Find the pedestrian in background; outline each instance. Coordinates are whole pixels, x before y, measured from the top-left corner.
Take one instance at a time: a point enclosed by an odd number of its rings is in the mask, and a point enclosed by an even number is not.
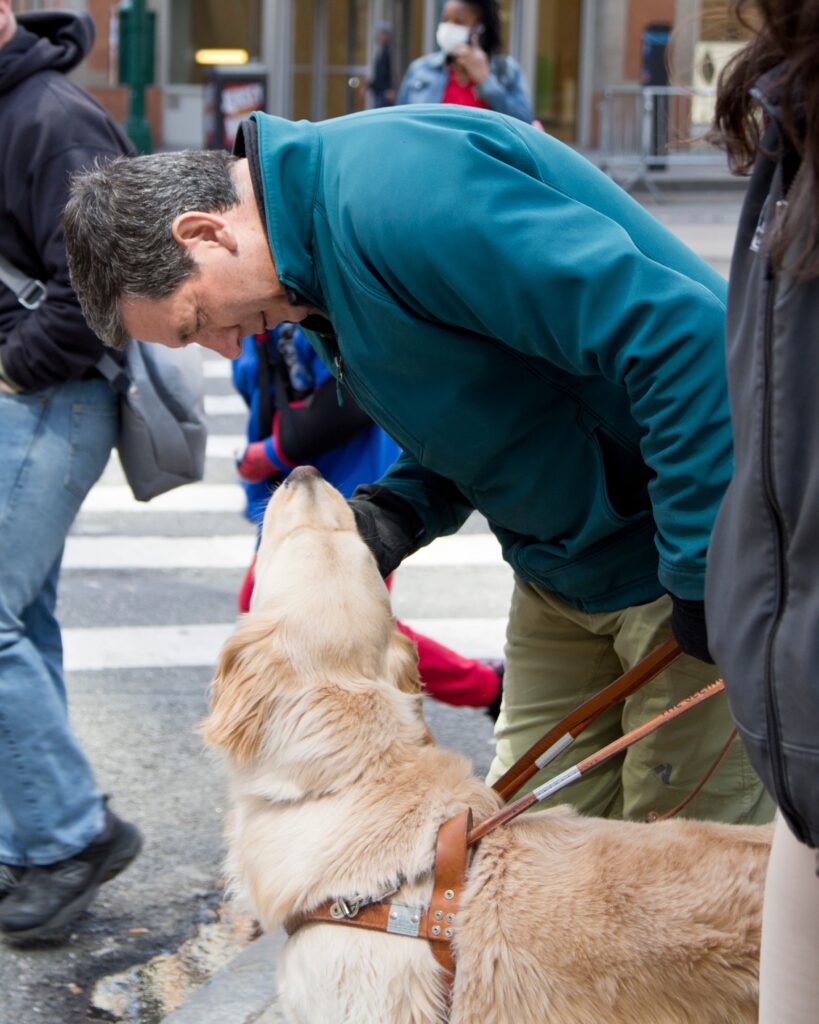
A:
[[[752,174],[740,221],[730,275],[727,328],[728,372],[735,457],[734,475],[718,515],[709,552],[706,603],[711,649],[724,678],[737,726],[751,759],[779,807],[765,893],[760,972],[760,1021],[764,1024],[805,1024],[819,1015],[819,640],[819,188],[819,0],[739,0],[733,5],[742,20],[759,29],[754,39],[734,59],[720,78],[714,132],[727,148],[734,169]]]
[[[248,442],[236,463],[247,497],[246,515],[260,530],[271,492],[299,464],[313,464],[346,498],[362,485],[361,493],[373,492],[372,482],[379,479],[400,454],[400,448],[362,411],[346,388],[339,388],[298,325],[284,324],[257,336],[243,339],[242,352],[232,364],[233,381],[249,406]],[[494,722],[501,706],[503,661],[467,658],[399,621],[397,627],[415,643],[419,654],[419,673],[428,696],[451,705],[485,708]],[[248,612],[254,583],[254,558],[246,573],[239,592],[239,611]]]
[[[241,337],[282,321],[298,322],[334,376],[403,449],[375,492],[350,498],[360,530],[385,576],[418,547],[458,530],[475,508],[485,516],[516,576],[507,634],[504,691],[490,781],[494,781],[555,722],[673,635],[685,654],[622,705],[609,710],[548,768],[556,774],[714,679],[703,617],[705,558],[713,520],[733,468],[723,346],[725,281],[594,166],[556,139],[517,120],[441,103],[367,112],[315,124],[255,113],[241,128],[237,153],[168,153],[119,161],[76,178],[64,221],[72,276],[87,316],[109,343],[121,348],[130,334],[172,346],[194,340],[230,358],[238,355]],[[718,699],[666,727],[574,785],[571,801],[584,813],[636,819],[670,810],[700,782],[733,728],[726,699]],[[737,822],[770,821],[774,806],[736,743],[685,810],[690,816]],[[134,227],[151,229],[135,247]]]
[[[387,22],[379,22],[376,28],[375,39],[377,49],[372,76],[367,83],[367,89],[373,94],[373,107],[378,108],[394,104],[396,96],[394,85],[392,65],[392,25]]]
[[[69,281],[61,224],[70,173],[99,159],[129,153],[130,145],[109,114],[65,76],[91,49],[95,33],[89,16],[63,12],[42,12],[14,17],[8,0],[0,2],[0,254],[23,276],[45,282],[46,296],[39,308],[25,309],[8,286],[0,283],[0,425],[4,448],[0,469],[0,901],[0,930],[8,939],[29,940],[52,934],[88,905],[100,885],[127,867],[142,844],[137,830],[111,812],[95,784],[89,764],[68,724],[60,626],[54,614],[64,541],[81,502],[104,469],[117,433],[118,397],[94,368],[104,349],[86,324]]]
[[[501,44],[499,9],[496,0],[449,0],[444,5],[436,34],[438,51],[418,58],[408,68],[399,91],[397,103],[452,103],[498,111],[531,123],[533,116],[522,70],[512,57],[498,54]]]

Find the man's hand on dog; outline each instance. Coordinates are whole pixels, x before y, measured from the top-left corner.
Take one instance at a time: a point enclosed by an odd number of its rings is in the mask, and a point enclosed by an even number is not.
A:
[[[364,485],[358,487],[348,502],[355,516],[358,531],[375,558],[382,577],[386,578],[395,570],[402,560],[418,548],[424,531],[423,522],[410,504],[385,487],[378,485]]]

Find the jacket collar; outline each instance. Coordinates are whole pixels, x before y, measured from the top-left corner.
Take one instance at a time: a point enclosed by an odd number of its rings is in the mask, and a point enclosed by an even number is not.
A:
[[[322,295],[312,256],[312,219],[317,190],[321,148],[320,136],[315,126],[305,121],[296,123],[256,111],[251,118],[257,125],[259,163],[264,194],[265,226],[278,277],[286,287],[294,290],[311,304],[324,309]]]

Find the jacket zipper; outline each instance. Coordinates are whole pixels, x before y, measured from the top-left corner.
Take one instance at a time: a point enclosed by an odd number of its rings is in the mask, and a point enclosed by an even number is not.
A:
[[[807,835],[801,822],[794,813],[785,784],[785,770],[780,739],[779,720],[773,693],[774,659],[775,641],[786,600],[789,584],[784,546],[784,518],[775,491],[773,476],[772,438],[773,342],[773,329],[775,290],[775,276],[769,260],[766,271],[768,289],[766,297],[763,346],[765,391],[762,431],[763,438],[762,466],[764,487],[774,527],[778,575],[775,619],[768,638],[765,663],[766,675],[766,714],[776,800],[793,823],[798,825],[802,836]],[[783,214],[787,206],[786,199],[776,202],[775,219]]]
[[[334,363],[336,370],[336,376],[335,381],[337,401],[340,408],[344,405],[344,398],[342,388],[344,384],[344,366],[342,357],[337,348],[334,358]]]

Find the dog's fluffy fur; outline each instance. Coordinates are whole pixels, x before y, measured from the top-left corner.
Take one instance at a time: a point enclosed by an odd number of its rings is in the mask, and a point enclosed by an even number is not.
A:
[[[203,726],[205,740],[227,754],[234,807],[229,833],[229,871],[267,931],[278,928],[286,917],[337,896],[377,896],[401,880],[400,901],[419,906],[429,900],[437,827],[468,805],[478,821],[499,807],[499,798],[472,774],[467,760],[434,746],[423,720],[414,648],[395,628],[385,587],[344,499],[313,470],[295,470],[269,503],[256,564],[256,583],[251,608],[224,647],[213,684],[211,712]],[[472,862],[456,931],[457,970],[450,1017],[445,1008],[440,972],[425,941],[329,924],[307,924],[286,942],[280,964],[282,1006],[291,1024],[613,1024],[727,1024],[756,1021],[757,971],[763,879],[771,830],[678,820],[649,825],[584,818],[565,809],[526,816],[483,839]]]

